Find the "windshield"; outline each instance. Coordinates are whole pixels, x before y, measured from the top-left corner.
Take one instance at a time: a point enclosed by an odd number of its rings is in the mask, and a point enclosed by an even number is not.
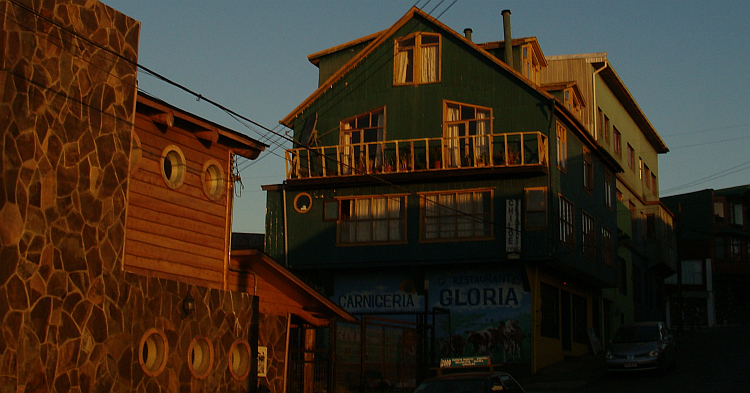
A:
[[[655,324],[654,326],[640,326],[620,327],[611,341],[614,343],[629,343],[650,342],[659,340],[658,328]]]
[[[463,380],[440,380],[424,382],[416,389],[414,393],[420,392],[431,393],[482,393],[487,392],[487,381],[483,379],[465,379]]]

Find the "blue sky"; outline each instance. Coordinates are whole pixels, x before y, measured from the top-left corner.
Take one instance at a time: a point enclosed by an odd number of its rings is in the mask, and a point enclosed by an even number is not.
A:
[[[513,37],[536,36],[546,56],[606,52],[611,64],[671,151],[659,157],[659,178],[662,197],[709,188],[723,188],[750,183],[750,2],[746,0],[687,1],[527,1],[411,0],[249,1],[106,0],[102,2],[141,22],[138,63],[266,127],[284,133],[278,122],[317,88],[317,68],[306,60],[309,54],[388,28],[415,4],[458,32],[471,27],[475,43],[502,40],[502,9],[510,9]],[[291,144],[258,127],[248,127],[209,104],[143,73],[139,74],[139,88],[174,105],[271,145],[256,162],[239,161],[244,189],[235,201],[234,231],[264,233],[265,194],[260,185],[281,183],[285,179],[283,149]]]

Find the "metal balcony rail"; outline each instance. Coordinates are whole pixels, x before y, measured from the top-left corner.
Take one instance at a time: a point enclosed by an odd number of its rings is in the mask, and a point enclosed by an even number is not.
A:
[[[501,167],[548,166],[548,137],[540,132],[514,133],[477,135],[443,138],[427,138],[359,143],[329,146],[291,149],[285,151],[286,171],[287,179],[323,178],[359,175],[451,170],[472,168]]]

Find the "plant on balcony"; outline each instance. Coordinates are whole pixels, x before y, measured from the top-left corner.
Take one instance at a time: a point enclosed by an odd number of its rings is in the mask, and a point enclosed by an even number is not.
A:
[[[399,169],[402,170],[410,170],[411,168],[411,153],[408,151],[404,151],[400,153],[399,158]]]
[[[482,167],[488,165],[489,165],[489,155],[487,154],[480,154],[477,160],[477,166]]]
[[[441,148],[437,146],[433,146],[430,150],[430,160],[431,160],[433,164],[432,168],[436,169],[440,169],[442,166]]]
[[[394,168],[393,165],[393,161],[389,159],[386,159],[383,164],[383,169],[382,169],[384,173],[392,172]]]

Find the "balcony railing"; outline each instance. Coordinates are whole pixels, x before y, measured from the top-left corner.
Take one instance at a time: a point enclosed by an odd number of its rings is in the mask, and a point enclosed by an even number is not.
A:
[[[403,173],[426,171],[439,171],[474,168],[501,167],[548,166],[548,149],[547,136],[538,132],[478,135],[449,138],[429,138],[373,142],[330,146],[290,149],[285,152],[287,179],[323,178],[372,174]]]

